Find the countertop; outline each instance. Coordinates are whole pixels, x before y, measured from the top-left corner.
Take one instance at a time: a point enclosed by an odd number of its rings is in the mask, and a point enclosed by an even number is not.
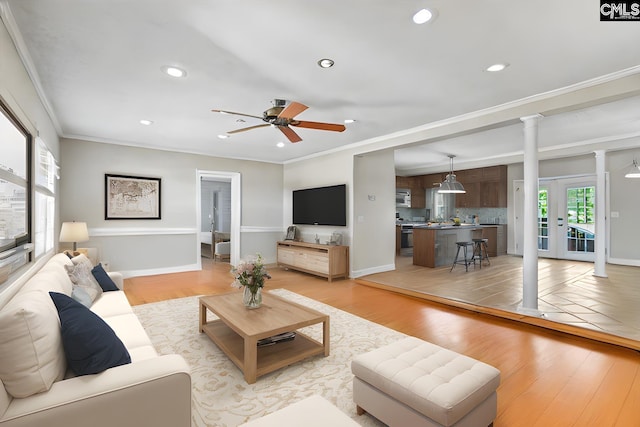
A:
[[[455,226],[451,224],[445,224],[443,225],[426,225],[414,226],[414,229],[442,230],[461,229],[475,229],[480,228],[497,227],[503,224],[482,224],[478,225],[474,224],[462,224],[459,226]]]

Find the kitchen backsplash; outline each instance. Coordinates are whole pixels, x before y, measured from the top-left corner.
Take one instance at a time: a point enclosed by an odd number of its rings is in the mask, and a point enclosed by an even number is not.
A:
[[[457,214],[460,218],[462,222],[471,223],[474,215],[478,215],[482,224],[507,224],[507,208],[473,208],[475,209],[457,208]],[[436,218],[427,218],[427,209],[396,208],[397,217],[407,221],[416,221],[433,220]]]
[[[507,224],[507,208],[476,208],[470,209],[461,208],[456,211],[462,222],[472,222],[473,215],[478,215],[480,219],[481,224]]]

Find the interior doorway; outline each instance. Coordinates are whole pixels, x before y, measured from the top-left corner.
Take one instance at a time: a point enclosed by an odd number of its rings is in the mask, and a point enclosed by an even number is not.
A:
[[[596,179],[595,175],[585,175],[577,177],[568,177],[539,180],[538,193],[538,257],[594,262],[595,259],[595,222],[596,202],[595,191]],[[514,182],[515,240],[516,253],[522,255],[523,229],[523,210],[524,200],[522,179]]]
[[[230,263],[235,266],[240,258],[241,243],[240,239],[241,195],[240,174],[232,172],[208,171],[197,170],[197,199],[196,203],[197,213],[197,227],[198,231],[197,245],[198,265],[201,266],[201,243],[214,243],[211,239],[213,231],[229,233],[230,237]]]

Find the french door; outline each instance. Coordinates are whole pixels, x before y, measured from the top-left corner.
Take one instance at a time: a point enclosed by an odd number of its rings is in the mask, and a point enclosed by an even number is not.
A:
[[[538,256],[543,257],[588,261],[594,262],[595,236],[595,176],[584,176],[575,178],[544,179],[539,181],[538,194]],[[516,181],[514,187],[516,191],[515,203],[516,223],[516,251],[521,254],[517,249],[522,247],[522,224],[523,216],[518,212],[522,212],[523,201],[522,188],[522,181]]]

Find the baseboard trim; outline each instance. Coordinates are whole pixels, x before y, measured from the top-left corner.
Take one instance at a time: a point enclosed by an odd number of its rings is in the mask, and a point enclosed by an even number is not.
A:
[[[190,264],[192,265],[187,265],[164,268],[155,269],[139,270],[134,270],[120,271],[124,278],[127,278],[143,276],[157,275],[173,273],[177,273],[193,271],[197,271],[201,270],[201,265],[197,264]]]
[[[389,264],[387,265],[379,266],[372,268],[354,271],[351,271],[350,277],[354,279],[360,277],[367,275],[378,273],[395,270],[395,264]]]
[[[629,266],[633,266],[640,267],[640,260],[630,259],[613,258],[609,258],[608,263],[612,264]]]

